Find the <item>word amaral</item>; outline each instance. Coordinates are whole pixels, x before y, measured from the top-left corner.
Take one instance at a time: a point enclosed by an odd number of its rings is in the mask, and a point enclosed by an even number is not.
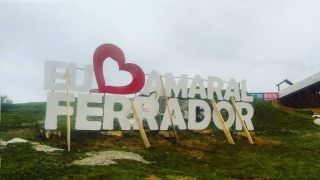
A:
[[[63,62],[50,61],[46,62],[45,85],[45,89],[51,91],[56,91],[47,93],[47,106],[45,124],[45,129],[57,129],[57,118],[61,115],[67,115],[66,106],[61,105],[61,102],[65,102],[67,97],[66,93],[60,91],[66,91],[66,85],[65,78],[66,74],[65,69],[68,69],[69,83],[70,90],[74,92],[69,94],[69,98],[70,102],[76,102],[75,109],[70,106],[71,115],[75,115],[75,130],[114,130],[114,121],[118,121],[122,130],[139,129],[135,121],[130,121],[131,107],[134,104],[142,120],[147,122],[150,130],[167,130],[172,125],[170,119],[170,114],[173,115],[173,124],[181,130],[199,130],[207,128],[211,121],[220,129],[223,129],[217,117],[208,102],[216,97],[218,100],[217,104],[220,111],[224,109],[228,115],[226,122],[227,128],[235,127],[236,130],[242,130],[242,125],[232,106],[229,102],[230,98],[234,97],[240,112],[244,112],[243,117],[249,130],[254,130],[251,119],[255,110],[249,102],[253,102],[253,97],[247,95],[246,90],[246,80],[241,80],[241,90],[236,81],[232,78],[224,88],[224,83],[221,78],[208,76],[206,85],[200,75],[195,75],[189,84],[188,75],[182,75],[177,82],[171,73],[167,73],[163,81],[157,71],[153,71],[148,75],[143,88],[142,95],[131,99],[125,96],[117,95],[88,94],[80,93],[76,95],[75,92],[88,92],[92,89],[93,69],[92,65],[86,65],[82,84],[77,84],[77,66],[73,63],[68,64]],[[159,113],[160,107],[159,100],[159,96],[164,96],[164,92],[169,97],[168,104],[170,108],[166,107],[160,124],[156,121],[156,117]],[[187,101],[187,110],[182,110],[178,97]],[[202,119],[197,119],[197,109],[201,109]],[[103,120],[93,120],[93,117],[99,117]],[[149,95],[154,92],[157,92],[155,97]],[[120,105],[120,109],[115,108],[116,103]],[[100,104],[100,106],[92,106],[92,104]],[[185,114],[187,118],[187,122],[184,118]],[[88,117],[92,118],[89,121]],[[77,102],[75,100],[77,95]]]

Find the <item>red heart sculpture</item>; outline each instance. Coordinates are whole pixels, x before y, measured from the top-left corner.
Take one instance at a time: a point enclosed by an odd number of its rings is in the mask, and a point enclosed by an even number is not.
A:
[[[139,92],[143,87],[145,83],[144,73],[143,71],[138,65],[130,63],[125,63],[125,58],[123,53],[121,49],[118,47],[112,44],[104,44],[102,45],[101,45],[95,50],[93,58],[94,71],[95,73],[96,79],[98,86],[99,93],[125,94],[133,94]],[[103,70],[103,64],[105,60],[110,57],[118,63],[119,69],[119,70],[123,70],[129,72],[132,76],[132,80],[130,84],[123,86],[113,86],[107,85],[106,86],[107,82],[104,77]]]

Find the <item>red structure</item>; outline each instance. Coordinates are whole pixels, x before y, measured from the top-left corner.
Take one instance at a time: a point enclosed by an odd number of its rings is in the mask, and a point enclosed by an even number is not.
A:
[[[266,92],[264,93],[263,94],[263,99],[266,100],[277,100],[279,96],[278,92]]]
[[[124,54],[120,48],[112,44],[105,44],[101,45],[95,50],[93,60],[94,70],[98,86],[99,93],[125,94],[133,94],[139,92],[143,87],[145,83],[145,79],[143,70],[137,65],[132,63],[126,63]],[[104,61],[108,58],[111,58],[117,62],[119,66],[119,70],[121,70],[129,72],[132,76],[132,80],[130,84],[123,86],[112,86],[107,84],[108,80],[104,78],[103,69],[103,65]]]
[[[279,93],[277,92],[257,92],[253,93],[248,93],[248,94],[257,98],[258,98],[268,101],[277,100],[279,97]]]

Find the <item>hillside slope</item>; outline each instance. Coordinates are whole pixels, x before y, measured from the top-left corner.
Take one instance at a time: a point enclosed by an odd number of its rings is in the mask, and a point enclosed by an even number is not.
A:
[[[173,143],[173,139],[168,139],[153,133],[147,133],[153,149],[145,149],[138,132],[131,132],[122,137],[105,137],[98,132],[78,131],[72,131],[72,152],[47,153],[34,151],[30,144],[11,144],[5,147],[1,147],[1,163],[0,179],[10,179],[14,178],[23,179],[55,179],[60,178],[83,179],[87,178],[96,179],[141,179],[145,178],[154,179],[160,178],[165,179],[179,179],[183,178],[198,179],[280,179],[300,178],[305,179],[317,179],[320,175],[320,161],[318,157],[320,152],[320,127],[313,124],[310,110],[286,110],[273,107],[270,103],[259,100],[255,100],[253,104],[255,109],[253,121],[256,134],[255,145],[250,145],[245,138],[234,135],[236,145],[229,145],[221,131],[213,128],[213,136],[207,136],[196,134],[190,131],[179,131],[180,143]],[[40,132],[45,113],[45,103],[29,103],[2,106],[0,139],[8,140],[14,137],[18,137],[61,148],[66,148],[64,131],[61,138],[55,137],[46,140]],[[85,157],[87,152],[113,150],[129,151],[140,154],[147,160],[155,163],[149,164],[143,164],[135,161],[117,160],[118,164],[106,166],[85,166],[69,165],[73,161]]]

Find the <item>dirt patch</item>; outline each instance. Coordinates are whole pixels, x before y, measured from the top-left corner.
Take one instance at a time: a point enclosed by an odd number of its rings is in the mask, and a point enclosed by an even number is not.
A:
[[[170,143],[168,140],[164,139],[157,139],[156,141],[156,145],[159,146],[169,146],[173,143]]]
[[[197,178],[189,176],[179,176],[171,175],[167,175],[165,179],[172,180],[197,180]],[[146,178],[144,179],[147,180],[161,180],[161,178],[154,175],[151,175]]]
[[[280,145],[284,143],[279,141],[273,140],[263,139],[256,137],[254,139],[254,143],[257,145]]]
[[[191,148],[195,148],[196,147],[198,149],[207,149],[209,146],[210,145],[206,142],[198,140],[186,139],[187,140],[182,140],[178,143],[181,144],[183,146]]]
[[[177,149],[177,150],[183,154],[189,156],[193,157],[197,159],[204,159],[207,157],[206,152],[206,151],[210,150],[210,148],[208,143],[202,140],[198,140],[186,139],[187,140],[182,140],[178,143],[182,146]]]
[[[189,176],[179,176],[171,175],[167,175],[167,179],[172,180],[197,180],[197,178]]]
[[[130,150],[137,150],[144,149],[144,145],[143,142],[139,136],[125,137],[127,136],[120,137],[108,136],[96,135],[98,136],[89,135],[85,137],[79,136],[72,136],[74,137],[71,142],[72,149],[76,149],[87,152],[90,151],[98,151],[102,148],[125,148]],[[56,143],[60,143],[61,142],[57,139],[56,138]]]
[[[193,150],[192,149],[188,150],[182,151],[182,154],[186,155],[191,156],[197,159],[203,159],[207,156],[206,155],[203,151],[199,150]]]
[[[113,160],[119,159],[132,160],[137,161],[148,164],[152,162],[147,161],[141,156],[139,154],[131,153],[133,152],[115,151],[103,151],[101,152],[92,152],[85,154],[89,157],[87,157],[83,159],[74,161],[72,164],[79,165],[106,165],[115,164],[117,163]]]
[[[154,175],[149,175],[149,176],[144,179],[146,180],[161,180],[161,178]]]

